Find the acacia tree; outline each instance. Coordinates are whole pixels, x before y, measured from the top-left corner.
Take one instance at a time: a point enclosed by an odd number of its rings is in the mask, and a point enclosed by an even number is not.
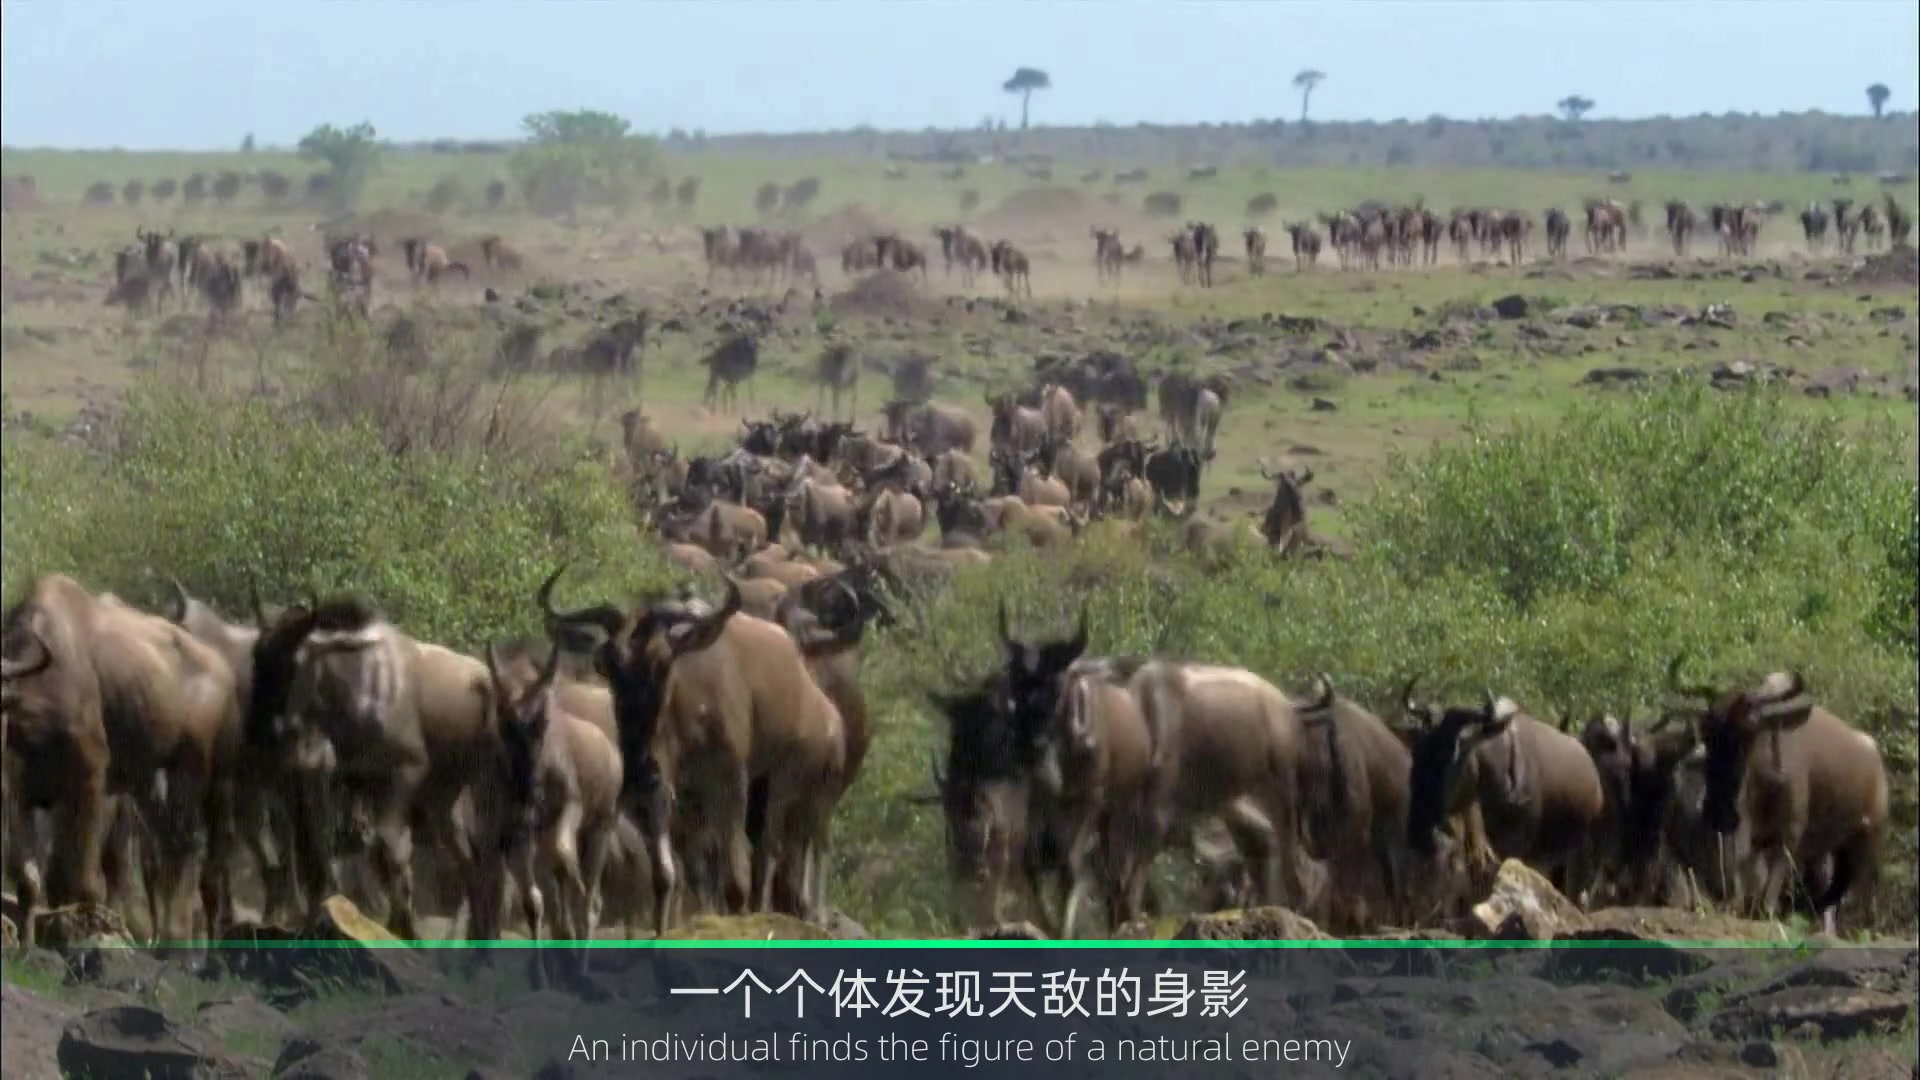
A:
[[[1297,73],[1291,84],[1300,90],[1302,95],[1301,120],[1304,124],[1308,119],[1310,100],[1314,88],[1327,78],[1326,73],[1313,69],[1306,69]]]
[[[628,204],[637,194],[657,155],[654,140],[632,134],[629,120],[614,114],[590,108],[533,113],[522,120],[530,142],[512,156],[508,166],[524,195],[537,211],[566,214],[581,202],[594,202],[619,208]]]
[[[1050,77],[1045,70],[1020,66],[1002,86],[1003,91],[1021,95],[1022,103],[1021,129],[1026,130],[1028,126],[1030,101],[1032,93],[1037,90],[1046,90],[1051,88]]]
[[[344,211],[352,207],[379,166],[380,148],[373,125],[364,121],[349,128],[341,129],[329,124],[316,127],[300,140],[297,149],[302,158],[319,161],[326,165],[329,179],[325,187],[327,199],[335,211]]]
[[[1556,106],[1568,122],[1579,122],[1583,116],[1595,106],[1595,102],[1591,99],[1575,94],[1563,98],[1556,102]]]
[[[1874,83],[1865,89],[1874,115],[1876,119],[1883,117],[1885,104],[1890,97],[1890,89],[1882,83]]]

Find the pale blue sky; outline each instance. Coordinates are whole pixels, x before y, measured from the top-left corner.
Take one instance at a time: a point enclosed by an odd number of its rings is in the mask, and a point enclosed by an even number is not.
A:
[[[316,123],[372,121],[384,137],[511,137],[527,112],[587,105],[619,112],[642,130],[787,131],[872,125],[881,129],[972,126],[988,113],[1018,121],[1018,101],[997,88],[1021,64],[1049,70],[1056,88],[1034,98],[1035,123],[1240,121],[1299,113],[1293,73],[1314,66],[1330,76],[1312,98],[1318,119],[1466,118],[1544,113],[1569,92],[1595,99],[1594,118],[1709,112],[1866,111],[1865,85],[1885,82],[1892,110],[1914,110],[1920,79],[1920,6],[1909,0],[1632,0],[1464,2],[1457,0],[1183,0],[403,0],[6,0],[0,7],[0,137],[8,146],[230,148],[249,130],[263,143],[289,144]]]

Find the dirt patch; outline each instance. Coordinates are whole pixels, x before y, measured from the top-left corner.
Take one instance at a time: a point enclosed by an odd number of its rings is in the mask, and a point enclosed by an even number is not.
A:
[[[880,318],[909,319],[934,319],[946,311],[942,303],[920,291],[917,282],[900,273],[884,270],[872,273],[858,280],[849,288],[834,295],[828,305],[835,314]]]
[[[850,204],[801,230],[802,239],[818,256],[837,255],[845,245],[855,240],[875,235],[899,231],[898,226],[876,215],[860,204]]]
[[[338,233],[361,232],[371,234],[383,247],[392,246],[396,251],[401,240],[408,237],[432,237],[442,230],[441,220],[430,214],[405,210],[383,209],[363,215],[352,215],[334,224],[333,230]]]
[[[1023,189],[1012,194],[978,220],[978,228],[994,235],[1016,235],[1035,242],[1067,241],[1086,236],[1092,227],[1117,228],[1125,236],[1143,231],[1147,226],[1146,219],[1125,207],[1112,205],[1072,188],[1051,187]]]
[[[1920,285],[1920,256],[1914,247],[1905,245],[1891,249],[1885,253],[1867,257],[1861,267],[1852,274],[1850,280],[1857,283]]]

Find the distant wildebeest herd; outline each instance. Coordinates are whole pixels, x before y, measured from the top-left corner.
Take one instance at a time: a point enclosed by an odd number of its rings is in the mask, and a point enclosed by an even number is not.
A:
[[[130,313],[164,309],[170,303],[183,307],[197,294],[214,322],[222,321],[241,308],[244,281],[259,281],[265,288],[276,323],[292,315],[301,301],[317,299],[303,288],[301,262],[286,239],[275,232],[238,241],[138,227],[134,242],[114,254],[114,282],[105,303],[126,307]],[[321,255],[337,309],[366,315],[370,308],[379,243],[370,233],[322,234]],[[470,279],[471,267],[450,257],[443,246],[419,237],[405,237],[400,243],[408,277],[418,285],[434,287],[449,275]],[[521,266],[520,256],[496,234],[478,241],[486,267],[511,271]]]
[[[633,485],[673,563],[726,588],[719,606],[680,594],[567,609],[554,600],[566,567],[551,572],[532,597],[548,639],[484,645],[476,658],[412,637],[355,595],[267,608],[253,589],[249,620],[231,621],[179,587],[159,615],[49,573],[7,613],[4,626],[5,867],[21,907],[131,899],[130,868],[141,867],[151,928],[160,939],[234,925],[236,877],[251,862],[268,920],[316,918],[349,869],[372,869],[344,889],[410,939],[422,910],[465,911],[467,937],[497,937],[512,895],[531,935],[582,940],[604,923],[667,930],[695,909],[825,918],[831,822],[867,757],[873,728],[860,678],[864,641],[925,616],[918,591],[1012,535],[1042,549],[1068,540],[1095,515],[1137,519],[1194,499],[1230,387],[1175,371],[1158,384],[1166,447],[1132,430],[1147,388],[1124,360],[1095,358],[1042,370],[1031,391],[990,398],[991,494],[977,494],[972,416],[948,404],[900,397],[885,407],[883,433],[786,414],[744,423],[739,448],[723,456],[682,458],[632,413],[626,425]],[[924,688],[947,727],[947,752],[932,768],[952,869],[967,890],[971,923],[997,921],[1007,887],[1020,886],[1046,930],[1072,937],[1096,903],[1111,929],[1159,908],[1149,871],[1170,847],[1198,855],[1208,905],[1282,903],[1345,933],[1457,912],[1500,859],[1526,861],[1580,903],[1692,903],[1703,897],[1777,912],[1791,886],[1830,927],[1839,900],[1873,878],[1890,811],[1887,775],[1874,741],[1816,703],[1803,678],[1788,671],[1733,689],[1686,685],[1676,659],[1666,681],[1679,700],[1651,727],[1623,712],[1545,722],[1491,690],[1473,704],[1429,705],[1407,684],[1384,719],[1341,695],[1325,674],[1294,695],[1253,671],[1162,656],[1098,656],[1085,610],[1070,640],[1015,638],[1002,607],[996,665],[974,682]],[[1300,489],[1312,475],[1283,469],[1261,532],[1279,555],[1311,552]],[[931,507],[942,540],[919,542]],[[1101,448],[1075,446],[1093,428]]]

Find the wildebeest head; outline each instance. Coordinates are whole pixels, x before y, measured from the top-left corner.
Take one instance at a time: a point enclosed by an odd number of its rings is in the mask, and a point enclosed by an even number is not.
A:
[[[1734,833],[1740,825],[1739,797],[1750,754],[1760,735],[1767,734],[1773,769],[1783,768],[1779,738],[1782,729],[1804,723],[1813,708],[1803,676],[1796,672],[1776,672],[1767,676],[1756,688],[1718,691],[1703,685],[1682,685],[1678,676],[1683,657],[1676,657],[1668,667],[1668,688],[1675,693],[1706,704],[1689,710],[1706,753],[1705,770],[1706,790],[1702,809],[1705,823],[1721,836]]]
[[[1005,681],[1014,727],[1026,737],[1040,730],[1057,707],[1063,673],[1086,651],[1089,642],[1088,611],[1083,604],[1074,636],[1069,640],[1036,642],[1017,639],[1010,635],[1006,606],[1003,600],[998,609],[998,635],[1006,656]]]
[[[1481,744],[1508,734],[1519,711],[1512,701],[1497,697],[1488,689],[1482,706],[1436,708],[1416,701],[1411,695],[1418,677],[1409,680],[1401,695],[1403,708],[1420,725],[1410,740],[1411,764],[1406,843],[1416,851],[1428,855],[1435,851],[1435,837],[1443,822],[1464,809],[1482,778],[1475,754]],[[1511,786],[1518,779],[1511,764],[1506,778]]]
[[[743,431],[740,441],[740,447],[750,453],[760,456],[773,456],[779,448],[780,430],[777,424],[771,421],[751,421],[743,419],[741,423]]]
[[[502,838],[504,844],[531,827],[538,810],[537,766],[550,724],[553,698],[551,692],[562,653],[556,646],[531,681],[505,673],[493,643],[484,650],[489,682],[485,690],[501,748],[499,763],[509,802],[510,828]]]
[[[29,619],[17,618],[10,621],[5,639],[6,653],[0,656],[0,714],[10,715],[20,708],[23,702],[21,684],[27,679],[49,669],[53,663],[53,656],[46,643]]]
[[[301,648],[315,631],[350,631],[363,629],[378,618],[377,612],[364,600],[349,595],[291,605],[269,620],[256,595],[254,601],[256,625],[261,629],[252,649],[253,685],[247,704],[243,727],[247,740],[257,744],[274,744],[287,735],[290,721],[287,712],[301,660]]]
[[[717,611],[676,600],[657,601],[630,614],[617,607],[603,604],[568,612],[556,610],[552,602],[552,588],[566,568],[564,563],[544,581],[536,595],[551,636],[564,626],[594,626],[606,635],[594,653],[595,670],[611,687],[622,754],[627,764],[624,786],[630,791],[658,779],[651,749],[672,666],[680,656],[708,648],[718,640],[732,616],[740,611],[743,599],[737,584],[730,580],[727,600]]]
[[[929,699],[948,722],[949,738],[944,770],[937,761],[930,762],[930,771],[944,812],[952,871],[958,879],[991,886],[994,875],[1006,869],[1007,857],[1016,847],[1024,826],[1025,746],[1014,726],[1004,673],[996,672],[957,694],[935,694]]]
[[[1661,847],[1663,826],[1677,786],[1676,767],[1693,750],[1696,741],[1690,726],[1667,732],[1673,713],[1649,730],[1635,731],[1630,713],[1618,717],[1606,713],[1590,719],[1579,737],[1595,766],[1616,819],[1620,857],[1631,864],[1655,857]]]

